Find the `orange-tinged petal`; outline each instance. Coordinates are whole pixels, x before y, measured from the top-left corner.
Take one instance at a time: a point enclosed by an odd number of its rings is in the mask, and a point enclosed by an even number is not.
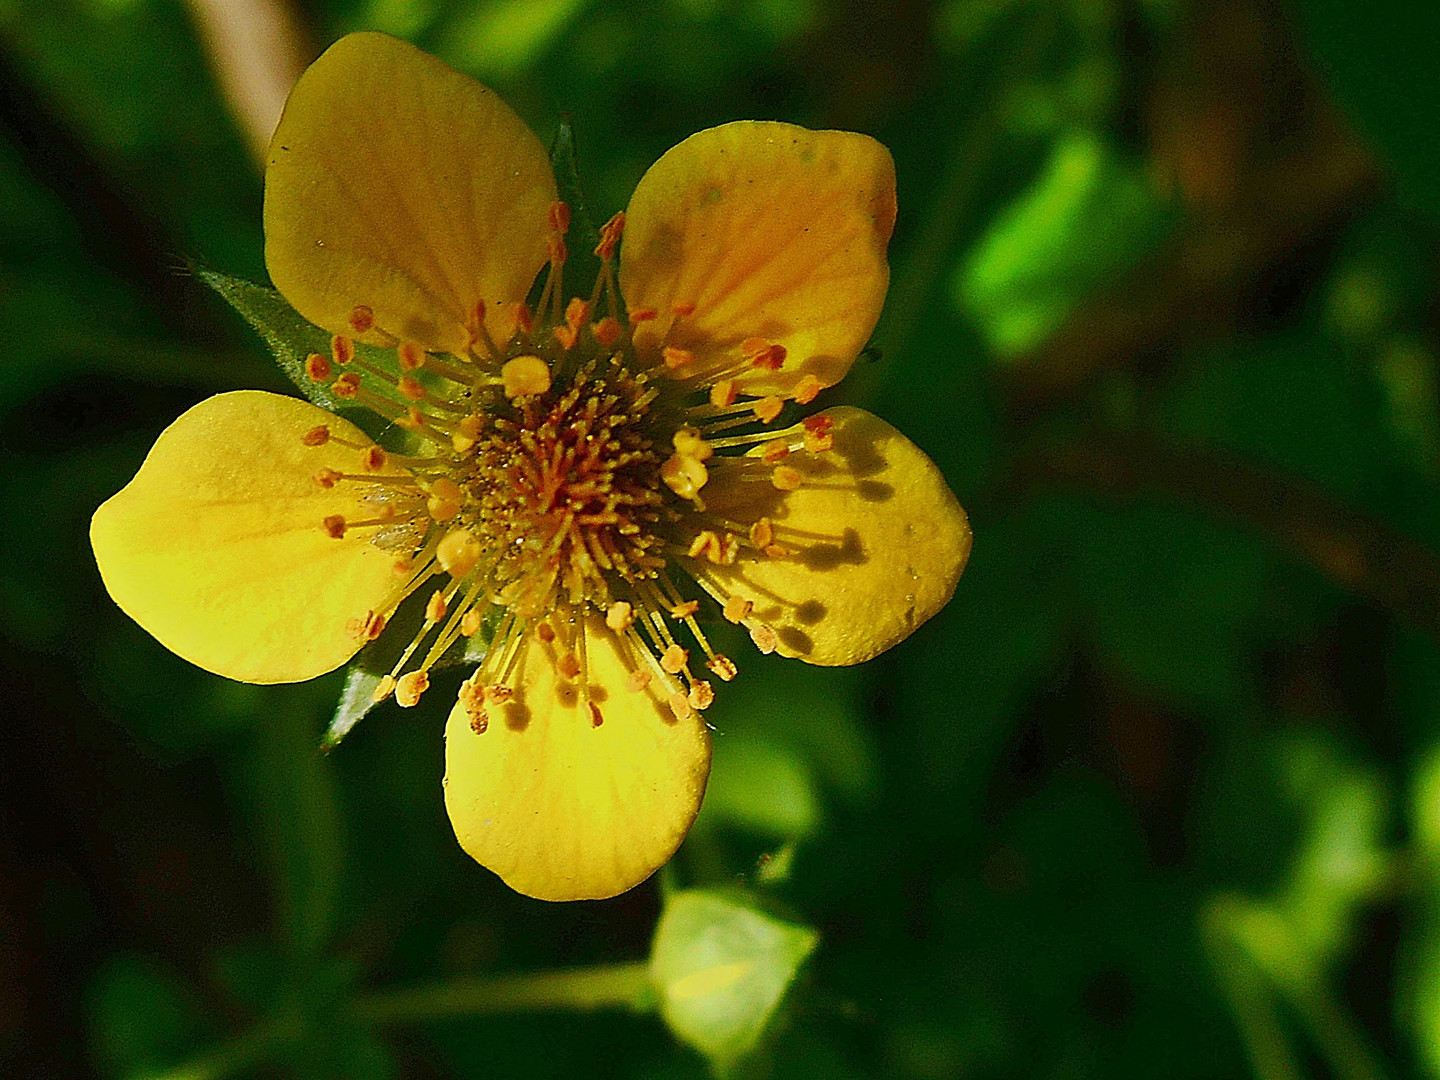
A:
[[[446,731],[446,803],[458,840],[467,852],[521,893],[545,900],[593,899],[616,895],[643,881],[674,853],[698,811],[710,765],[710,744],[698,713],[680,721],[651,689],[635,690],[626,685],[634,664],[619,639],[592,615],[587,621],[587,666],[591,700],[602,724],[579,699],[578,688],[557,670],[556,643],[545,644],[533,633],[521,647],[515,698],[489,707],[488,727],[476,735],[463,703],[452,712]]]
[[[161,434],[135,478],[94,513],[90,539],[105,585],[119,606],[170,650],[208,671],[250,683],[301,681],[338,667],[363,643],[349,625],[380,604],[394,585],[393,557],[370,544],[359,530],[338,540],[328,536],[321,523],[333,514],[357,521],[374,513],[361,502],[355,485],[319,486],[313,476],[320,469],[356,472],[360,452],[332,442],[318,447],[304,445],[304,434],[323,424],[340,438],[367,445],[371,442],[353,425],[303,401],[258,391],[241,391],[212,397],[188,410]]]
[[[547,211],[557,192],[547,157],[538,139],[492,91],[405,42],[379,33],[355,33],[339,40],[304,73],[292,91],[270,148],[265,195],[266,262],[276,287],[303,316],[330,331],[349,332],[351,312],[360,304],[370,308],[379,331],[441,351],[462,352],[471,339],[467,329],[478,300],[486,303],[491,319],[509,319],[504,305],[524,299],[547,255]],[[380,344],[385,336],[372,330],[361,337]]]
[[[766,517],[773,527],[764,540],[781,548],[772,556],[753,552],[733,565],[704,568],[730,594],[753,603],[751,617],[775,630],[777,651],[823,666],[861,663],[892,646],[941,609],[950,598],[971,550],[971,533],[966,516],[935,464],[917,447],[883,420],[861,410],[842,406],[819,414],[832,420],[833,450],[820,454],[798,451],[785,458],[783,465],[799,474],[794,490],[778,490],[773,483],[755,482],[759,461],[714,468],[704,496],[715,515],[750,524]]]
[[[886,252],[896,213],[894,167],[888,150],[868,136],[838,131],[813,131],[782,123],[746,120],[699,132],[667,152],[641,179],[629,206],[621,255],[621,289],[630,310],[653,309],[658,315],[640,334],[696,353],[700,371],[741,360],[749,338],[784,347],[787,357],[778,372],[754,367],[738,378],[740,390],[758,395],[789,394],[804,375],[812,375],[825,387],[840,380],[866,343],[881,312],[889,276]],[[673,327],[677,305],[682,314]]]

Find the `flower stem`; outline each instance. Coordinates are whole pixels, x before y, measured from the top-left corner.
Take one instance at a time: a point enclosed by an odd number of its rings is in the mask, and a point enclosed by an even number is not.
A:
[[[378,1025],[420,1022],[457,1017],[548,1010],[585,1010],[620,1008],[643,1012],[648,1006],[650,979],[647,962],[629,962],[582,968],[486,978],[457,979],[360,993],[349,1005],[350,1014],[357,1020]]]

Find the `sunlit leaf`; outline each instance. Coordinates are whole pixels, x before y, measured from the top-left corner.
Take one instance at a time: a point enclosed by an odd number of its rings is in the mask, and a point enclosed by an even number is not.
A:
[[[996,354],[1003,358],[1026,352],[1045,339],[1083,298],[1140,258],[1163,237],[1171,221],[1171,212],[1138,164],[1126,160],[1092,131],[1076,131],[1059,139],[1045,168],[1028,189],[999,214],[961,266],[953,281],[953,294],[960,307],[976,320]]]
[[[802,964],[820,942],[814,929],[773,918],[736,895],[691,890],[670,895],[652,946],[651,975],[660,995],[662,1014],[673,1032],[705,1055],[722,1072],[732,1068],[758,1046]]]

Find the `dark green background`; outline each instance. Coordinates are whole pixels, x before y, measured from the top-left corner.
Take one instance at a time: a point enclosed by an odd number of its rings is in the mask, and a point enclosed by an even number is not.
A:
[[[704,815],[668,873],[674,886],[753,885],[823,937],[755,1071],[795,1078],[1436,1077],[1440,1065],[1440,7],[1380,0],[950,0],[899,4],[836,0],[298,0],[311,49],[355,28],[398,32],[495,86],[547,141],[568,115],[596,219],[620,209],[648,163],[697,128],[746,116],[867,131],[895,152],[900,202],[890,300],[871,353],[829,400],[862,403],[901,427],[939,462],[974,519],[976,552],[950,607],[899,648],[854,671],[751,658],[714,707],[716,770]],[[0,1002],[0,1074],[140,1078],[198,1060],[280,1010],[310,1017],[304,1035],[241,1076],[699,1078],[707,1067],[654,1017],[614,1012],[453,1019],[368,1030],[342,1018],[354,988],[644,958],[662,903],[656,882],[609,902],[553,906],[515,896],[458,851],[441,806],[443,692],[415,710],[377,709],[328,757],[315,752],[340,683],[254,688],[209,677],[166,653],[107,601],[85,541],[89,513],[131,476],[157,432],[186,406],[222,389],[287,386],[255,336],[184,268],[191,261],[262,282],[261,179],[229,117],[186,7],[176,0],[0,0]],[[794,846],[789,878],[763,884],[756,859]]]

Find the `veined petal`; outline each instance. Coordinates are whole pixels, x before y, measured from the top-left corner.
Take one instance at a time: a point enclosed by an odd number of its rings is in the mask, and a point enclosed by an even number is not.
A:
[[[813,375],[823,387],[839,382],[866,343],[881,312],[889,276],[886,251],[896,214],[894,166],[888,151],[873,139],[856,133],[810,130],[777,122],[743,121],[699,132],[671,149],[643,176],[630,203],[621,255],[621,288],[629,310],[653,309],[658,317],[643,333],[695,353],[699,370],[714,370],[742,359],[742,344],[753,338],[784,347],[788,355],[781,370],[752,369],[738,379],[741,390],[752,394],[788,394],[804,375]],[[676,306],[695,309],[672,326]]]
[[[368,31],[339,39],[301,76],[290,96],[269,152],[264,209],[267,265],[276,287],[304,317],[331,331],[349,332],[351,312],[359,305],[369,306],[378,329],[438,351],[463,352],[469,341],[468,326],[477,301],[484,300],[496,318],[504,304],[524,299],[547,255],[548,209],[557,194],[548,159],[538,139],[492,91],[400,39]],[[361,339],[385,344],[384,335],[373,331]]]
[[[242,391],[214,396],[189,409],[161,434],[135,478],[94,513],[90,539],[104,583],[119,606],[172,652],[209,671],[245,682],[272,683],[306,680],[344,664],[362,645],[352,623],[379,606],[395,584],[393,559],[357,533],[333,540],[321,523],[333,514],[355,521],[374,514],[360,500],[356,485],[319,486],[312,477],[322,468],[358,472],[359,452],[332,442],[316,448],[302,443],[303,434],[324,423],[335,436],[368,446],[371,441],[353,425],[303,401],[259,391]]]
[[[452,711],[446,730],[446,803],[459,843],[469,854],[522,894],[545,900],[597,899],[616,895],[645,880],[675,852],[699,809],[710,765],[710,745],[698,713],[680,721],[651,690],[631,690],[626,684],[634,665],[628,649],[598,618],[586,619],[588,685],[593,710],[585,708],[576,685],[557,671],[556,643],[546,644],[532,633],[520,647],[514,700],[489,706],[488,728],[476,735],[463,704]]]
[[[765,467],[750,460],[713,467],[704,498],[714,514],[749,524],[766,517],[774,526],[774,542],[786,550],[773,557],[758,554],[728,567],[705,566],[705,571],[725,592],[754,603],[752,617],[775,631],[777,651],[820,665],[847,665],[870,659],[907,636],[948,602],[967,560],[972,538],[967,518],[937,467],[920,449],[882,419],[861,410],[841,406],[818,414],[833,421],[833,449],[823,454],[793,453],[783,463],[800,474],[799,488],[779,491],[756,471]]]

